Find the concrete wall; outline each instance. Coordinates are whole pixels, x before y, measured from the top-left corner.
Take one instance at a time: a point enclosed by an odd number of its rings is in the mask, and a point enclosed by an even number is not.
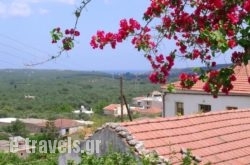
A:
[[[211,111],[217,111],[224,110],[228,107],[237,107],[238,109],[243,108],[249,108],[250,106],[250,97],[244,96],[218,96],[218,98],[214,98],[210,95],[204,95],[184,94],[170,93],[165,96],[164,104],[165,102],[165,109],[164,109],[166,116],[173,116],[177,115],[175,113],[176,109],[175,104],[177,102],[183,102],[184,104],[184,115],[198,113],[199,105],[200,104],[212,105],[211,106]]]
[[[77,126],[79,127],[74,127],[69,129],[69,134],[73,134],[78,132],[79,131],[84,129],[84,126]]]
[[[59,135],[61,136],[65,136],[66,134],[66,129],[64,128],[60,129],[59,130]]]
[[[118,106],[114,111],[106,110],[104,110],[104,114],[106,115],[121,116],[121,106]],[[128,113],[127,109],[125,105],[123,105],[123,114],[125,115],[129,114]]]
[[[113,115],[117,116],[121,116],[121,106],[119,106],[118,105],[116,114]],[[129,114],[128,113],[127,109],[125,105],[123,105],[123,114],[125,115]]]
[[[26,127],[27,130],[31,133],[40,133],[42,130],[43,129],[46,127],[39,126],[35,124],[29,123],[24,123]]]
[[[142,107],[146,108],[145,109],[153,107],[160,108],[160,110],[163,106],[162,105],[162,100],[158,99],[154,99],[151,98],[147,99],[143,99],[138,101],[134,101],[132,105]]]
[[[73,134],[79,131],[79,130],[85,128],[82,126],[76,126],[78,127],[65,128],[59,129],[59,134],[60,136],[64,136],[68,135]],[[68,131],[69,132],[66,131],[67,129]]]
[[[114,115],[114,111],[107,110],[103,110],[104,114],[107,115]]]
[[[11,123],[4,123],[0,122],[0,129],[2,127],[6,127],[11,125]]]
[[[88,139],[80,144],[82,152],[83,151],[88,151],[90,147],[94,149],[94,154],[98,156],[103,155],[108,152],[111,151],[123,152],[127,152],[130,150],[123,139],[116,133],[110,128],[106,127],[101,130],[97,132],[92,136]],[[60,155],[59,160],[59,165],[66,165],[68,160],[73,160],[78,163],[79,163],[80,159],[79,153],[77,153],[71,152],[73,153],[69,153]],[[90,139],[94,141],[94,143],[90,143]],[[98,141],[100,141],[100,145],[99,146],[97,145]]]
[[[161,101],[152,101],[152,106],[150,107],[155,107],[161,109],[163,108],[163,102]]]
[[[24,150],[19,150],[15,153],[20,157],[23,158],[27,158],[29,155],[29,153],[27,153],[26,149]]]

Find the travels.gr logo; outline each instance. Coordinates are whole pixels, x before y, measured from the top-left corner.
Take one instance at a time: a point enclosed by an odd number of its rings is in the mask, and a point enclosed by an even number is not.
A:
[[[81,148],[81,140],[73,140],[69,137],[65,140],[42,140],[38,141],[36,140],[31,140],[28,138],[17,139],[14,138],[10,140],[10,152],[16,153],[14,152],[24,151],[27,153],[33,153],[37,152],[42,153],[57,153],[55,152],[62,153],[69,153],[73,152],[78,153],[83,153],[85,152],[89,154],[99,153],[100,152],[100,148],[101,140],[88,140],[84,141],[85,145],[82,145],[85,148]]]

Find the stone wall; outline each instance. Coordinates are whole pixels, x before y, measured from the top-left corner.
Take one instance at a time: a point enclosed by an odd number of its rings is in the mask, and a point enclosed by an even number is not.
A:
[[[115,152],[128,152],[131,150],[125,142],[125,139],[120,137],[115,131],[108,127],[103,127],[105,128],[100,129],[97,131],[91,136],[80,144],[81,152],[85,151],[86,152],[90,152],[90,149],[95,149],[91,151],[95,151],[92,153],[98,156],[104,155],[106,153],[114,151]],[[68,160],[73,160],[77,163],[79,163],[81,159],[80,158],[80,154],[72,151],[71,153],[68,153],[60,155],[59,160],[59,165],[66,165]]]

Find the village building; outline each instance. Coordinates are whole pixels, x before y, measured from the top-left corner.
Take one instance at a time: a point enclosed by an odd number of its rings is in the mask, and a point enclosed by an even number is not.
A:
[[[82,113],[89,115],[93,115],[94,111],[93,113],[92,107],[90,110],[85,108],[82,104],[79,110],[74,110],[73,113],[79,115]]]
[[[0,127],[2,127],[11,125],[11,123],[16,121],[18,120],[24,123],[25,126],[27,130],[31,133],[37,133],[41,132],[42,128],[46,127],[45,126],[45,124],[47,120],[43,119],[29,118],[22,119],[14,118],[0,118]]]
[[[148,109],[152,107],[157,108],[163,109],[162,108],[162,93],[158,91],[154,91],[146,96],[136,97],[132,99],[132,106],[139,107],[143,109]]]
[[[154,153],[159,156],[159,163],[164,162],[170,162],[173,164],[180,164],[182,158],[190,151],[191,151],[193,161],[202,164],[210,163],[213,164],[225,164],[242,165],[250,163],[250,109],[240,109],[227,111],[229,110],[196,114],[163,118],[147,119],[138,121],[119,123],[107,123],[102,127],[96,130],[92,136],[88,137],[86,141],[81,144],[83,149],[88,140],[101,140],[100,146],[98,149],[99,153],[94,153],[98,155],[102,155],[109,152],[110,150],[120,152],[127,152],[134,151],[134,156],[148,155],[146,154]],[[79,162],[80,156],[76,153],[72,153],[70,154],[62,154],[59,158],[59,165],[65,165],[69,159]]]
[[[233,109],[237,109],[246,108],[250,107],[250,85],[248,81],[248,73],[250,73],[250,65],[245,66],[237,66],[234,70],[236,78],[236,81],[233,81],[232,84],[234,87],[227,95],[219,91],[218,98],[213,98],[213,96],[209,93],[204,92],[203,87],[205,82],[199,81],[190,89],[183,89],[178,81],[172,84],[175,86],[175,92],[168,92],[165,90],[166,86],[163,86],[164,95],[163,96],[163,116],[168,117],[168,116],[185,115],[197,113],[201,113],[213,111],[219,111],[225,109],[229,110]]]
[[[32,145],[27,144],[26,140],[23,137],[19,136],[13,136],[15,137],[10,137],[9,140],[0,140],[0,152],[9,153],[14,153],[18,155],[19,157],[23,158],[27,158],[29,154],[30,154],[32,149],[34,149],[35,146],[30,146]]]
[[[29,118],[26,118],[22,119],[17,119],[24,123],[26,128],[31,134],[38,133],[42,132],[46,125],[47,120],[45,119]]]
[[[121,116],[122,112],[121,108],[121,104],[111,104],[103,108],[103,113],[106,115],[111,115],[116,117]],[[127,115],[128,113],[128,111],[125,105],[123,105],[123,115]]]
[[[53,122],[56,130],[57,130],[59,136],[67,136],[78,132],[79,131],[83,130],[84,128],[93,124],[93,122],[91,121],[76,120],[68,119],[61,118],[61,119],[52,120],[51,122]],[[24,123],[27,130],[32,134],[37,133],[43,133],[46,127],[46,123],[49,121],[45,119],[25,118],[26,119],[9,118],[0,118],[0,126],[7,126],[16,121],[17,120],[19,120]]]
[[[80,131],[83,131],[84,127],[84,124],[77,121],[71,119],[67,119],[61,118],[62,119],[58,119],[54,120],[54,124],[57,129],[59,133],[59,136],[66,136],[76,133]]]

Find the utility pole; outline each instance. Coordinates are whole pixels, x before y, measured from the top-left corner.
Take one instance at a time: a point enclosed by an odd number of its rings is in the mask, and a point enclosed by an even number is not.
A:
[[[120,80],[120,99],[121,103],[120,101],[121,105],[121,121],[122,123],[124,119],[123,106],[125,102],[126,110],[127,108],[127,113],[129,117],[130,121],[132,121],[132,118],[129,107],[128,106],[126,99],[123,93],[123,79],[121,75]]]
[[[123,103],[124,105],[123,100],[123,79],[121,75],[120,80],[120,97],[121,111],[121,122],[123,122]]]
[[[132,121],[131,111],[130,110],[127,103],[125,96],[123,94],[123,99],[125,103],[127,111],[130,121]]]

